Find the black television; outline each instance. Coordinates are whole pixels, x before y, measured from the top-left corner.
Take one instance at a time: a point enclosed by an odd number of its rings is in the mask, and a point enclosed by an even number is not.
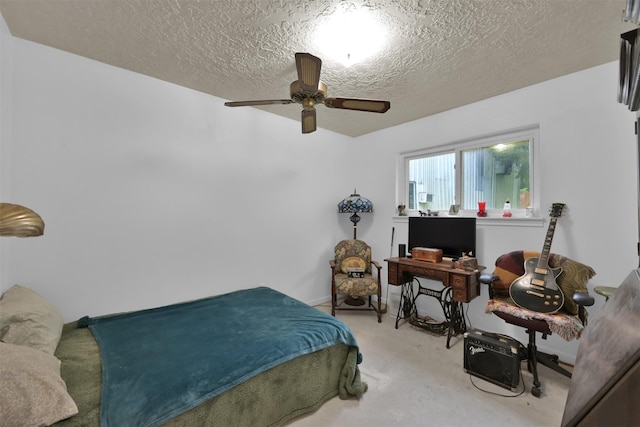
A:
[[[476,258],[476,217],[451,217],[429,216],[427,217],[409,217],[408,249],[410,253],[414,247],[422,247],[440,249],[443,251],[443,256],[456,259],[462,256],[464,253],[468,255],[472,253]]]

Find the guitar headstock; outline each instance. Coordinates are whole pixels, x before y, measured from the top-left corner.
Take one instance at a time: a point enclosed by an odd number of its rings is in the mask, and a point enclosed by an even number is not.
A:
[[[550,217],[557,218],[561,217],[563,211],[566,205],[563,203],[553,203],[553,204],[550,210]]]

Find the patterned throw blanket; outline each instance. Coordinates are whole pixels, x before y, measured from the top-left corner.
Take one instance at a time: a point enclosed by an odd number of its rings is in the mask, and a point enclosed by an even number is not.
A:
[[[102,427],[156,426],[243,382],[277,365],[301,356],[341,343],[358,348],[352,331],[339,320],[301,302],[269,288],[259,287],[201,300],[103,318],[84,318],[77,323],[89,326],[99,345],[102,359],[103,379],[100,422]]]
[[[564,339],[568,341],[579,338],[585,327],[577,315],[572,315],[563,313],[559,314],[552,314],[538,313],[523,309],[515,305],[510,297],[496,297],[492,300],[488,300],[485,310],[487,313],[496,311],[506,313],[525,320],[536,319],[545,321],[548,325],[551,332],[555,333]]]

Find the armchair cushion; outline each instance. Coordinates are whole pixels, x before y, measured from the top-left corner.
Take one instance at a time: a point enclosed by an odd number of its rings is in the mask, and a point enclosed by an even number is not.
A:
[[[352,269],[361,269],[366,270],[367,266],[365,260],[359,257],[352,256],[343,259],[341,263],[341,269],[342,273],[348,273]]]
[[[378,281],[369,274],[366,274],[364,278],[349,278],[347,274],[339,273],[335,275],[335,288],[337,294],[342,294],[349,295],[353,297],[376,295],[378,292]]]
[[[549,259],[549,266],[553,268],[562,268],[562,272],[556,280],[557,283],[564,295],[565,301],[563,306],[563,310],[571,314],[577,314],[579,307],[573,300],[573,294],[576,292],[587,292],[587,282],[597,273],[589,266],[570,259],[562,255],[554,254],[550,254]],[[515,251],[502,255],[496,260],[494,273],[501,278],[493,284],[493,290],[495,295],[504,296],[508,296],[511,283],[516,279],[525,273],[524,266],[524,261],[529,258],[540,256],[540,252],[526,251]]]

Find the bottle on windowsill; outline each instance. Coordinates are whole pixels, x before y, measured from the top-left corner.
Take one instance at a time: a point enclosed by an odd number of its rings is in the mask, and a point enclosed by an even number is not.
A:
[[[512,217],[510,201],[507,199],[504,205],[503,212],[503,217]]]

